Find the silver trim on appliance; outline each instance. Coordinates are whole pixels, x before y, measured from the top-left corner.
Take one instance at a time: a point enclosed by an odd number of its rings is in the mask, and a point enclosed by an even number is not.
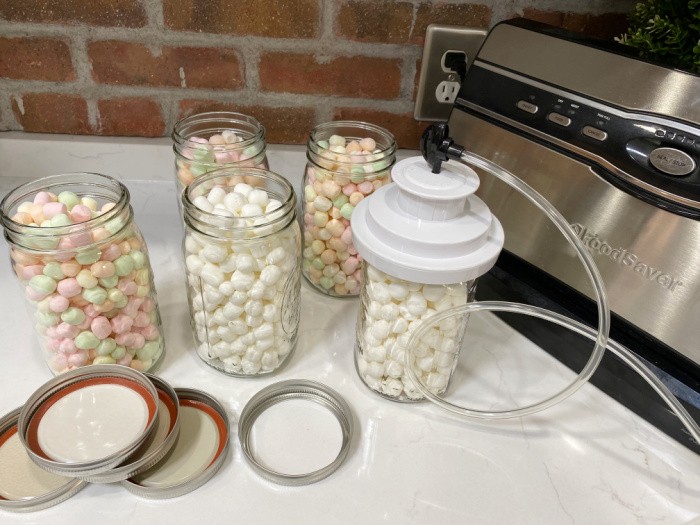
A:
[[[633,110],[667,115],[674,118],[692,122],[700,122],[700,106],[697,88],[699,80],[697,76],[560,38],[507,24],[499,24],[492,29],[479,52],[478,58],[567,89],[585,93],[593,98]]]
[[[642,181],[622,170],[602,157],[545,133],[525,125],[473,103],[461,99],[461,105],[470,109],[477,111],[494,119],[548,141],[558,146],[595,162],[612,173],[622,178],[626,181],[649,192],[674,202],[695,208],[700,208],[700,201],[696,201],[679,196]],[[469,149],[471,144],[467,143],[462,145]]]
[[[513,72],[480,60],[476,59],[471,67],[480,67],[498,74],[549,92],[551,93],[588,106],[609,114],[617,116],[628,120],[635,120],[652,123],[662,127],[667,126],[693,134],[698,134],[698,129],[681,122],[675,121],[661,117],[627,111],[620,110],[580,96],[565,90],[554,87],[550,85]],[[458,97],[456,103],[466,103],[465,99]]]

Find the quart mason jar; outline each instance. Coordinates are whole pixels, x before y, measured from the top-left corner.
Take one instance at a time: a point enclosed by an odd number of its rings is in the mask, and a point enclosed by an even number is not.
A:
[[[135,223],[128,190],[123,184],[108,176],[90,173],[70,173],[45,177],[18,187],[7,194],[0,204],[0,216],[9,248],[13,269],[23,290],[47,364],[54,374],[91,364],[121,364],[142,371],[154,370],[164,356],[164,341],[152,271],[145,242]]]
[[[182,194],[185,229],[184,252],[191,323],[199,357],[217,370],[235,376],[252,376],[273,373],[288,361],[296,345],[300,311],[301,253],[301,236],[296,214],[296,198],[292,187],[286,179],[272,172],[253,168],[224,168],[209,173],[195,180]]]
[[[268,169],[268,162],[266,156],[265,129],[254,117],[234,112],[205,112],[186,117],[176,123],[172,136],[176,161],[175,165],[176,175],[180,188],[187,186],[198,177],[208,172],[219,168],[236,166]]]
[[[361,301],[356,330],[355,363],[359,376],[369,388],[390,399],[403,401],[420,400],[423,396],[405,371],[405,354],[411,334],[421,323],[435,314],[456,306],[463,305],[474,300],[477,280],[443,285],[435,285],[412,282],[391,276],[365,262],[363,266],[363,285],[360,297]],[[435,394],[444,393],[454,369],[467,325],[467,318],[449,317],[431,330],[412,350],[412,367],[422,384]]]
[[[337,121],[321,124],[312,130],[307,145],[307,163],[303,183],[303,230],[304,238],[303,261],[303,274],[316,289],[331,296],[355,296],[359,294],[361,283],[361,258],[352,242],[351,219],[354,208],[365,198],[390,181],[390,170],[395,161],[396,144],[393,135],[385,129],[369,123],[350,121]]]

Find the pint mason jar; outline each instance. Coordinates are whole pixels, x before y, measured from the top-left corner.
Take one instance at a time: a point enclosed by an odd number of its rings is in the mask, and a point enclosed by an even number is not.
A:
[[[254,117],[239,113],[222,111],[200,113],[186,117],[176,123],[172,136],[175,156],[176,177],[180,188],[187,186],[203,174],[219,168],[236,166],[268,169],[268,162],[266,156],[265,129]]]
[[[432,317],[444,311],[473,301],[477,279],[494,265],[503,245],[504,235],[499,221],[475,194],[480,179],[473,170],[459,164],[445,165],[438,174],[420,156],[399,161],[392,169],[392,182],[358,205],[353,218],[353,242],[364,258],[362,291],[356,331],[355,362],[358,375],[370,389],[390,399],[407,401],[423,399],[423,394],[411,377],[413,373],[421,387],[436,395],[445,393],[453,373],[466,329],[467,316],[451,316],[439,322],[429,323]],[[420,340],[411,337],[419,328]]]
[[[303,274],[316,289],[331,296],[358,296],[361,283],[361,259],[352,243],[351,219],[354,208],[365,198],[390,181],[390,170],[395,161],[396,142],[390,131],[369,123],[350,121],[337,121],[321,124],[312,130],[307,145],[307,163],[303,183]]]
[[[392,400],[409,401],[421,400],[423,396],[405,371],[405,354],[411,334],[421,323],[435,314],[456,306],[463,305],[474,300],[477,280],[453,284],[437,285],[411,282],[391,276],[366,263],[363,266],[363,283],[360,299],[361,303],[356,330],[355,363],[358,374],[367,387]],[[447,318],[427,334],[412,350],[412,367],[422,384],[435,394],[444,393],[457,362],[458,352],[467,326],[467,318]]]
[[[81,366],[95,364],[121,364],[142,371],[154,370],[164,356],[164,341],[152,271],[145,242],[135,222],[128,189],[112,177],[90,173],[71,173],[45,177],[18,187],[7,194],[0,204],[0,218],[9,247],[12,267],[22,288],[46,362],[53,373],[58,374]]]
[[[292,187],[286,179],[269,171],[252,168],[223,168],[199,177],[182,194],[185,228],[184,251],[190,318],[198,354],[203,361],[226,374],[245,377],[273,373],[288,361],[296,345],[300,311],[301,253],[301,236],[296,214],[296,198]]]

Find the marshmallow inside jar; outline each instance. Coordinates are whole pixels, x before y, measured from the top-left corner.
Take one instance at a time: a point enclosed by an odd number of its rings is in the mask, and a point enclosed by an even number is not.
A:
[[[364,260],[360,310],[358,316],[355,361],[357,372],[367,387],[386,398],[399,401],[418,401],[424,397],[406,370],[406,354],[412,334],[435,315],[473,300],[478,278],[493,266],[503,246],[504,234],[500,223],[474,193],[479,185],[479,178],[473,170],[461,165],[446,163],[440,173],[434,174],[422,157],[412,157],[397,163],[392,170],[393,183],[381,188],[355,208],[352,223],[353,243]],[[432,325],[412,347],[409,362],[413,373],[430,392],[440,394],[448,388],[467,326],[468,316],[460,316]]]
[[[175,124],[172,136],[175,159],[175,170],[179,188],[183,188],[192,183],[195,179],[208,172],[219,168],[236,166],[268,169],[266,153],[265,128],[258,120],[251,116],[229,111],[212,111],[186,116]]]
[[[247,377],[273,373],[288,361],[296,345],[300,308],[301,265],[300,258],[301,233],[296,218],[296,197],[290,183],[281,176],[265,170],[253,168],[225,168],[205,174],[192,183],[182,194],[185,228],[184,250],[190,318],[198,355],[207,364],[229,375]]]
[[[307,145],[307,162],[302,185],[303,207],[302,222],[304,246],[303,251],[302,273],[311,285],[319,292],[335,297],[350,297],[359,295],[362,278],[362,259],[352,241],[351,219],[356,206],[380,188],[390,183],[390,170],[395,161],[396,144],[394,136],[387,130],[370,123],[355,121],[333,121],[318,125],[310,133]]]
[[[154,370],[164,355],[164,343],[156,293],[146,243],[135,222],[128,189],[118,181],[108,176],[92,173],[68,173],[41,178],[17,187],[6,195],[0,204],[0,218],[8,243],[13,270],[20,284],[45,358],[52,372],[57,375],[85,365],[100,364],[121,364],[141,371]]]

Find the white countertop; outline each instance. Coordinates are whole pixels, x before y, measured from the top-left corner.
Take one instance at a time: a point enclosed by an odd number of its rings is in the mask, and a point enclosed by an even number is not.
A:
[[[353,366],[354,327],[358,301],[333,299],[317,294],[305,282],[302,291],[302,314],[299,343],[290,363],[274,376],[255,379],[230,378],[205,365],[195,354],[189,328],[181,253],[181,227],[178,215],[170,142],[166,139],[130,139],[8,134],[0,134],[0,195],[22,180],[60,172],[91,171],[117,176],[129,187],[136,216],[149,247],[166,335],[167,355],[157,373],[174,386],[198,388],[216,397],[225,407],[232,422],[232,453],[214,479],[193,493],[171,500],[151,501],[138,498],[118,485],[91,485],[63,504],[34,514],[18,515],[0,511],[0,523],[99,523],[103,524],[206,523],[353,524],[357,523],[474,524],[621,524],[633,523],[700,524],[700,458],[588,384],[557,407],[526,418],[477,425],[463,422],[426,403],[410,405],[393,403],[376,396],[362,384]],[[317,380],[340,392],[355,414],[355,432],[348,458],[336,473],[314,485],[293,488],[281,487],[259,478],[244,460],[237,439],[236,421],[250,396],[273,382],[291,378]],[[0,292],[4,300],[0,331],[3,335],[0,372],[0,415],[22,404],[32,392],[51,377],[38,348],[20,290],[11,273],[5,242],[0,260]],[[473,330],[488,331],[527,356],[522,373],[534,377],[550,359],[492,316],[471,319]],[[286,176],[299,187],[305,161],[302,146],[269,147],[270,168]]]

